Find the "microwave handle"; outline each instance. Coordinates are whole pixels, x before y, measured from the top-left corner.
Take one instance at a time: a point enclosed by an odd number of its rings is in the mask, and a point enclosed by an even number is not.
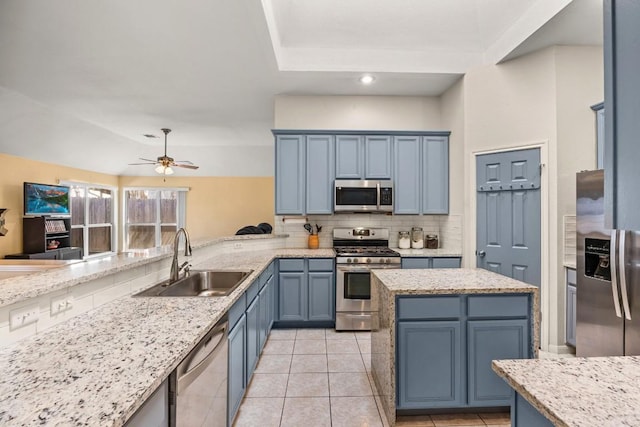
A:
[[[376,183],[377,197],[376,199],[377,203],[377,210],[379,211],[381,208],[380,200],[381,196],[381,193],[380,182],[378,182]]]

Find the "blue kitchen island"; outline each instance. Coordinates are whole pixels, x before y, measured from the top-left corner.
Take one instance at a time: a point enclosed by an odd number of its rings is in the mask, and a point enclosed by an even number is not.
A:
[[[431,269],[427,270],[375,270],[372,274],[372,305],[375,311],[372,334],[372,374],[390,425],[394,425],[398,414],[432,413],[445,410],[451,412],[482,408],[503,408],[511,406],[513,391],[492,369],[491,364],[494,359],[526,359],[537,357],[539,329],[539,291],[537,287],[481,269]]]

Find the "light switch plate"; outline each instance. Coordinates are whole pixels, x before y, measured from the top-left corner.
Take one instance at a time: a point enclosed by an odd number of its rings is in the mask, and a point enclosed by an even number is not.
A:
[[[14,330],[27,325],[37,322],[39,315],[39,306],[36,304],[31,305],[16,309],[10,312],[10,329]]]

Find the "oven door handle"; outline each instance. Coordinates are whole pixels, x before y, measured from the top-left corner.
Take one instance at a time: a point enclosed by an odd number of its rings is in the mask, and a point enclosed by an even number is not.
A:
[[[379,269],[401,269],[401,264],[389,265],[385,265],[375,264],[377,265],[347,266],[337,265],[336,267],[338,271],[347,272],[358,272],[367,273],[372,270]]]

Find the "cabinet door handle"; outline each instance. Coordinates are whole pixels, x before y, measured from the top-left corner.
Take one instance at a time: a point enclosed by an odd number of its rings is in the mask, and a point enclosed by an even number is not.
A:
[[[482,258],[485,257],[486,253],[484,250],[480,250],[482,251],[477,252],[477,255]]]

